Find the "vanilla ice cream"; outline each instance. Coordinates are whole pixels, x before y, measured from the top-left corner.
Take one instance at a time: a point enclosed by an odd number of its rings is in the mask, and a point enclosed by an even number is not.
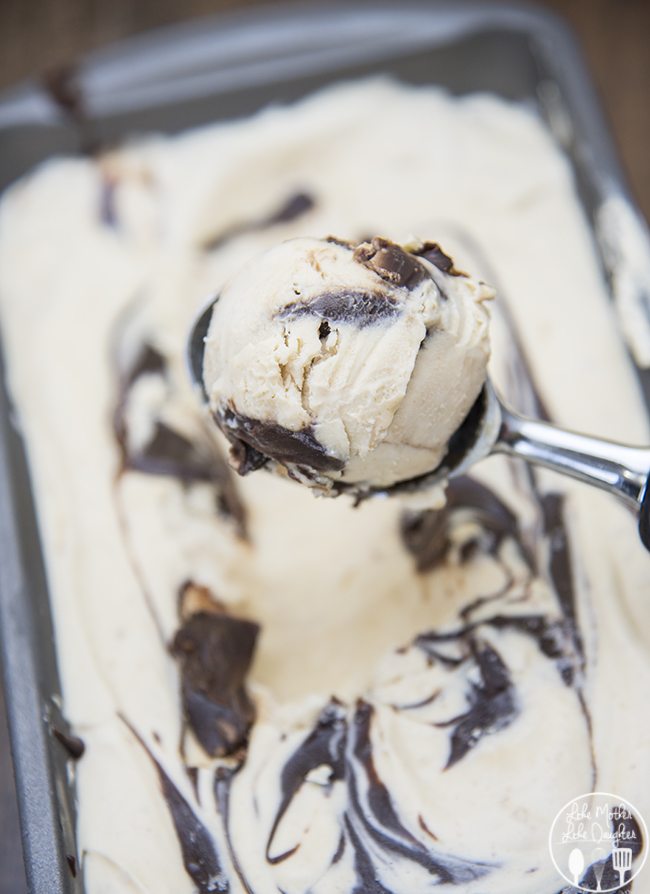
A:
[[[485,380],[489,350],[487,301],[493,291],[459,271],[436,243],[398,244],[379,237],[356,245],[336,238],[301,238],[285,241],[250,263],[223,288],[216,303],[205,345],[204,384],[215,420],[231,443],[234,466],[243,474],[271,461],[299,480],[336,495],[345,484],[359,489],[387,486],[428,473],[440,464],[450,440],[475,402]]]
[[[231,283],[248,305],[219,304],[211,339],[229,333],[228,365],[210,373],[251,418],[270,418],[294,433],[313,418],[314,440],[355,479],[363,480],[375,448],[381,475],[391,468],[386,439],[415,472],[436,458],[440,422],[455,413],[430,386],[444,375],[472,378],[471,388],[448,379],[461,418],[486,372],[485,280],[493,286],[490,375],[510,406],[621,442],[650,442],[648,419],[567,161],[533,111],[486,95],[460,98],[379,79],[334,86],[291,106],[188,133],[139,139],[97,157],[55,158],[9,189],[0,206],[0,319],[16,422],[26,441],[48,577],[65,714],[78,741],[69,751],[69,771],[76,790],[76,845],[70,842],[87,894],[396,894],[554,894],[567,890],[548,853],[552,819],[567,801],[592,789],[620,794],[650,820],[650,557],[639,542],[632,513],[602,492],[502,456],[492,456],[449,484],[444,511],[405,509],[397,499],[315,499],[305,487],[279,475],[236,476],[224,460],[230,446],[189,383],[184,358],[191,323],[217,285]],[[363,327],[322,296],[320,275],[308,264],[289,298],[277,291],[306,249],[341,284],[379,297],[345,305],[374,309]],[[473,279],[454,275],[442,253],[416,255],[365,238],[376,232],[397,244],[404,233],[430,234]],[[379,274],[393,253],[416,275],[402,284]],[[261,275],[260,263],[278,271],[253,302],[246,281]],[[250,333],[250,367],[240,365],[240,380],[225,375],[244,348]],[[650,868],[633,882],[633,894],[649,894]],[[285,327],[289,334],[283,383],[278,364]],[[608,859],[601,888],[613,888],[618,877]],[[369,399],[376,400],[378,428],[367,429]],[[370,380],[366,395],[353,368],[357,361]],[[306,395],[300,381],[312,357],[315,361]],[[326,362],[330,364],[336,404],[328,398]],[[341,237],[343,245],[312,240],[329,232]],[[644,842],[637,837],[632,857],[638,867]]]

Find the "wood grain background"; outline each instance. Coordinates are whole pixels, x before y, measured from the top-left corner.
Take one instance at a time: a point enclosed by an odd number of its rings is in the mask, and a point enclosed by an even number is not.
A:
[[[124,37],[160,26],[224,10],[254,4],[232,0],[0,0],[0,89],[29,76],[72,61],[85,52]],[[650,217],[650,83],[650,0],[543,0],[542,4],[565,16],[577,32],[599,91],[635,195],[644,213]],[[4,705],[0,691],[0,894],[22,894],[26,891],[16,817],[15,798],[4,718]],[[273,0],[256,0],[256,5],[272,5]]]

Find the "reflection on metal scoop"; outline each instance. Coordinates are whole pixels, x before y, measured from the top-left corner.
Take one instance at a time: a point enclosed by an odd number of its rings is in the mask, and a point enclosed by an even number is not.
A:
[[[361,497],[420,492],[444,483],[447,478],[464,473],[476,462],[494,453],[504,453],[564,474],[607,491],[623,500],[637,514],[640,538],[645,546],[650,551],[650,447],[634,447],[571,432],[541,421],[527,419],[517,415],[503,405],[488,380],[465,420],[450,441],[446,456],[437,468],[426,474],[387,487],[365,488],[360,494],[358,485],[337,484],[339,492],[348,491]],[[203,383],[203,359],[206,337],[217,296],[198,316],[191,330],[187,346],[187,365],[191,378],[207,400]]]

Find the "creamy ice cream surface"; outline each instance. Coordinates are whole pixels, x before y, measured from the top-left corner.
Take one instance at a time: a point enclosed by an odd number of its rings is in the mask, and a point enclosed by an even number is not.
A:
[[[273,461],[299,480],[333,494],[352,484],[356,490],[387,486],[431,472],[444,457],[448,443],[476,400],[485,380],[489,350],[487,301],[493,291],[454,268],[453,263],[436,243],[398,244],[379,237],[356,245],[336,238],[317,239],[302,237],[280,244],[247,266],[224,287],[215,306],[205,346],[204,382],[211,409],[222,431],[231,442],[235,467],[245,473]]]
[[[174,136],[151,136],[95,157],[53,159],[10,188],[0,206],[0,321],[15,416],[26,443],[46,564],[66,719],[86,748],[70,747],[69,765],[77,806],[76,842],[68,842],[88,894],[416,894],[441,890],[475,894],[557,894],[566,888],[548,853],[553,817],[568,800],[592,789],[619,794],[650,820],[650,599],[650,564],[628,511],[604,494],[498,455],[450,483],[444,511],[406,509],[396,500],[315,500],[305,487],[276,475],[236,476],[225,461],[229,445],[190,386],[184,362],[186,338],[195,317],[214,290],[229,282],[234,290],[218,308],[211,339],[226,337],[238,375],[210,366],[208,379],[249,417],[271,419],[294,433],[310,422],[325,452],[344,464],[337,472],[363,480],[375,440],[424,465],[438,449],[431,382],[439,377],[435,350],[464,362],[454,345],[473,345],[473,388],[448,383],[461,417],[485,371],[485,313],[481,280],[492,284],[490,377],[514,409],[619,441],[649,442],[648,419],[566,159],[532,111],[486,95],[453,98],[438,90],[374,80],[336,86],[284,108]],[[373,296],[389,318],[352,326],[323,295],[318,267],[327,265],[327,279]],[[445,270],[400,239],[407,233],[431,234],[468,278]],[[413,288],[382,276],[393,243],[408,250],[402,264],[427,273]],[[375,401],[381,431],[368,430],[367,400]],[[650,892],[650,869],[633,882],[633,894]],[[254,302],[246,282],[267,269]],[[294,269],[298,293],[287,298],[283,284]],[[393,463],[380,446],[378,468],[382,475]],[[609,859],[601,885],[618,879]],[[332,232],[343,245],[314,239]],[[366,264],[353,260],[361,243]]]

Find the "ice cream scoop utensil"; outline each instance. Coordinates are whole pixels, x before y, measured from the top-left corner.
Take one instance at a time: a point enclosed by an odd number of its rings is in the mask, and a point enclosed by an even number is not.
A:
[[[475,406],[455,436],[456,443],[451,443],[447,456],[439,468],[429,475],[422,477],[421,486],[431,486],[436,480],[462,473],[479,460],[491,454],[500,453],[518,457],[607,491],[627,504],[635,513],[638,519],[640,537],[646,548],[650,551],[650,489],[647,484],[650,473],[650,447],[635,447],[569,431],[546,422],[525,418],[514,413],[501,402],[489,380]]]
[[[443,483],[445,479],[465,472],[475,463],[491,454],[500,453],[518,457],[602,489],[618,497],[634,511],[638,519],[639,533],[643,543],[650,551],[650,489],[647,484],[650,473],[650,447],[635,447],[568,431],[546,422],[525,418],[514,413],[500,401],[491,383],[487,381],[473,408],[449,443],[447,454],[440,465],[429,473],[403,481],[389,487],[368,488],[357,494],[362,497],[422,491]],[[187,362],[191,378],[206,398],[203,382],[203,358],[205,341],[216,299],[198,315],[191,331],[187,347]],[[355,492],[355,487],[342,485],[340,489]]]

